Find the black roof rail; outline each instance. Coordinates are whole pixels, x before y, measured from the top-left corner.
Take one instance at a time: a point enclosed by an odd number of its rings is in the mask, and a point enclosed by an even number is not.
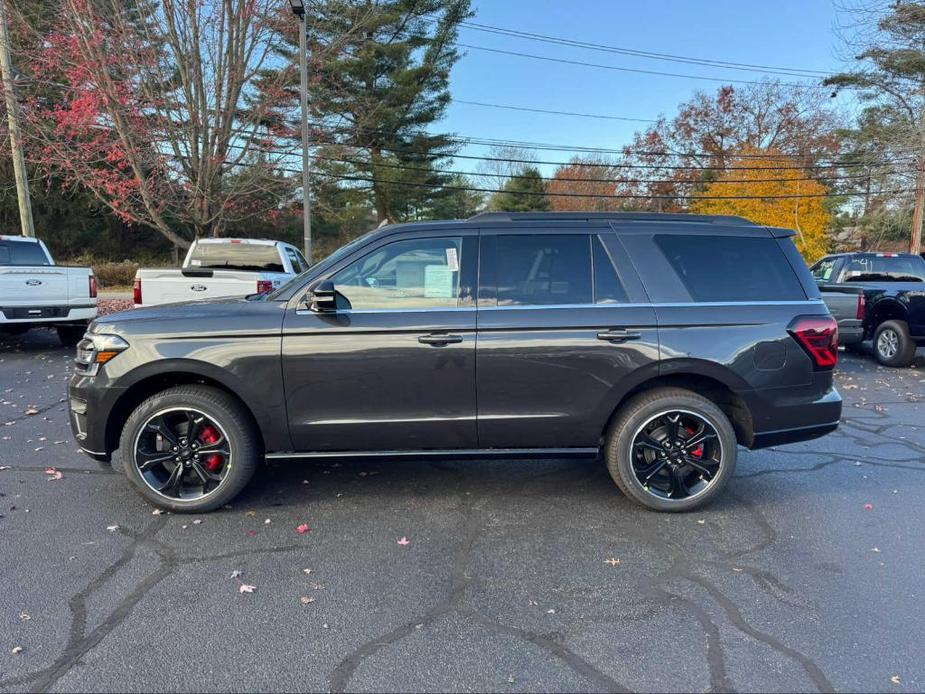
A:
[[[729,215],[700,215],[679,213],[636,212],[482,212],[467,219],[468,222],[506,222],[529,221],[581,221],[652,222],[668,221],[707,224],[716,224],[738,226],[758,226],[744,217]]]

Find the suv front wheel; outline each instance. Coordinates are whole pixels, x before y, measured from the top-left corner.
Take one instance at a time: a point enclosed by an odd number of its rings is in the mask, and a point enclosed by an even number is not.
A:
[[[674,512],[689,511],[707,504],[724,488],[734,471],[737,454],[735,433],[726,415],[710,400],[691,391],[678,388],[658,388],[637,395],[624,405],[609,430],[606,445],[606,460],[609,472],[619,488],[628,497],[651,510]]]
[[[211,511],[228,503],[246,486],[256,470],[261,454],[260,442],[250,415],[237,399],[217,388],[200,385],[171,387],[146,399],[129,416],[121,435],[120,452],[125,473],[143,497],[157,507],[175,512],[196,513]]]

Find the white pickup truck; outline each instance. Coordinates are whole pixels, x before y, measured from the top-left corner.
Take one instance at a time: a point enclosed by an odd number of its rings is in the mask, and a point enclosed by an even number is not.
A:
[[[34,327],[55,327],[62,343],[67,346],[74,346],[82,337],[89,322],[97,315],[97,284],[91,268],[56,266],[44,243],[34,238],[0,235],[0,333],[21,334]]]
[[[222,297],[237,297],[271,291],[306,269],[309,265],[300,251],[294,246],[279,241],[260,239],[221,238],[217,239],[201,239],[193,242],[180,269],[168,268],[138,269],[134,281],[134,305],[138,307]]]

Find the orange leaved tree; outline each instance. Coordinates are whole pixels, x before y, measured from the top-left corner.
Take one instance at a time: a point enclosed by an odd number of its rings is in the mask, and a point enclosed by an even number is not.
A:
[[[797,247],[808,263],[826,254],[828,242],[827,232],[831,219],[826,203],[827,188],[798,166],[796,160],[775,150],[744,147],[716,180],[706,185],[690,204],[691,212],[703,214],[725,214],[742,216],[758,224],[793,229],[798,233],[795,239]]]

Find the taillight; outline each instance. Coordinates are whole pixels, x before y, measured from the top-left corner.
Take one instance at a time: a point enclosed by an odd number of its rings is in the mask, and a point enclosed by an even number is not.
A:
[[[273,287],[272,281],[268,280],[257,280],[257,293],[260,294],[266,293],[272,291]]]
[[[97,281],[94,275],[91,274],[89,277],[89,298],[96,298],[98,293]]]
[[[133,284],[133,303],[137,305],[142,305],[142,287],[141,278],[135,277]]]
[[[802,316],[796,318],[787,330],[813,360],[815,370],[826,370],[833,369],[837,363],[838,331],[837,323],[832,316]]]
[[[858,295],[857,307],[856,312],[856,318],[859,320],[864,320],[866,315],[866,301],[864,293],[860,292]]]

